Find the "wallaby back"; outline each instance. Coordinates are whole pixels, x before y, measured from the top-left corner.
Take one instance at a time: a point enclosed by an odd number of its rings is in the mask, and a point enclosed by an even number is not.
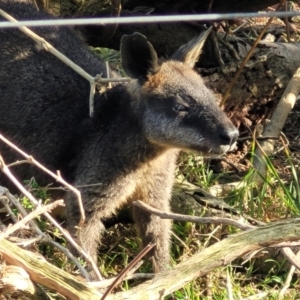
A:
[[[124,205],[130,206],[133,201],[138,199],[164,211],[169,211],[169,202],[174,176],[176,158],[180,149],[188,149],[198,151],[204,154],[223,154],[234,146],[239,132],[217,105],[215,97],[204,85],[199,75],[192,69],[199,56],[208,31],[204,33],[179,49],[171,59],[160,62],[153,47],[143,35],[136,33],[122,38],[121,53],[123,68],[133,80],[128,84],[119,84],[96,96],[94,118],[88,118],[88,105],[89,83],[50,54],[36,47],[31,40],[17,29],[2,29],[0,33],[0,109],[3,113],[0,122],[0,131],[19,146],[53,170],[60,169],[63,176],[75,185],[86,185],[81,191],[87,219],[84,225],[79,229],[77,237],[82,246],[96,259],[98,245],[104,229],[103,221],[110,218]],[[169,266],[170,221],[160,219],[134,207],[133,215],[144,245],[153,241],[157,244],[152,252],[155,271],[161,271]],[[105,74],[103,62],[96,59],[70,29],[54,27],[32,29],[93,75],[100,73]],[[46,13],[37,12],[31,0],[1,0],[0,7],[19,20],[28,19],[49,19]],[[79,211],[77,203],[72,194],[68,193],[65,198],[67,226],[72,234],[76,235],[75,227],[79,220]],[[6,161],[13,161],[17,156],[1,144],[0,151]],[[24,179],[33,175],[28,168],[21,167],[17,170],[19,178]],[[38,179],[41,183],[45,178],[39,175]]]

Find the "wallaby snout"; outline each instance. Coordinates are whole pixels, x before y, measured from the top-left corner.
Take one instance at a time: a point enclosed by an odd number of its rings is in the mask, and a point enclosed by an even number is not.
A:
[[[230,128],[222,129],[219,134],[221,141],[224,145],[227,145],[231,147],[235,144],[239,135],[239,134],[238,130],[234,127],[230,126]]]

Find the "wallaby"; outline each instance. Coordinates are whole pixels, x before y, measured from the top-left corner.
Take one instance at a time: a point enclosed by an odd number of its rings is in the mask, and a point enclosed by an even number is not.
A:
[[[238,131],[217,104],[213,93],[206,88],[201,78],[192,68],[198,59],[207,34],[203,33],[182,47],[169,59],[160,62],[152,46],[143,35],[137,33],[123,37],[121,43],[122,67],[133,80],[127,84],[117,84],[95,97],[95,115],[90,119],[88,99],[90,86],[88,82],[52,55],[37,47],[33,41],[17,29],[0,29],[0,132],[52,170],[59,169],[63,177],[74,185],[93,185],[81,189],[87,222],[80,229],[77,238],[84,249],[96,260],[98,247],[104,228],[103,221],[112,217],[119,209],[135,200],[139,200],[168,213],[177,155],[181,149],[192,150],[208,155],[224,153],[233,148],[238,136]],[[106,74],[103,62],[96,58],[70,28],[62,27],[45,27],[32,29],[93,76],[100,73]],[[152,252],[155,271],[161,271],[169,267],[169,249],[171,222],[152,215],[133,206],[133,217],[144,245],[153,242],[157,243]],[[50,19],[46,13],[37,11],[31,0],[1,0],[0,8],[19,20]],[[75,197],[69,192],[65,198],[67,227],[74,235],[79,221],[79,209]],[[32,170],[27,166],[19,166],[14,169],[19,179],[32,177]],[[0,148],[1,154],[8,163],[19,157],[1,143]],[[44,181],[41,175],[38,180]]]

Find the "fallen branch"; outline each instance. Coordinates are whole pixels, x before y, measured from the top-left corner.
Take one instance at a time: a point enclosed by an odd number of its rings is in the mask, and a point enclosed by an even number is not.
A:
[[[158,210],[140,201],[135,201],[132,203],[140,208],[145,210],[164,219],[170,219],[180,221],[186,221],[199,223],[210,224],[220,224],[236,226],[242,230],[247,230],[251,229],[256,228],[255,226],[246,224],[241,221],[239,221],[227,218],[209,217],[197,217],[191,216],[172,213],[166,213]],[[287,248],[287,243],[280,243],[278,247],[282,247],[281,252],[286,259],[294,266],[300,271],[300,262],[299,260],[290,248]],[[278,244],[272,245],[267,245],[265,242],[265,247],[272,247],[272,246],[276,247]],[[265,226],[262,222],[260,225]]]
[[[281,249],[281,252],[283,255],[287,260],[288,261],[299,270],[300,270],[300,265],[299,256],[298,258],[290,248],[285,247]]]
[[[10,265],[9,266],[1,265],[0,275],[0,279],[1,295],[5,294],[5,299],[13,299],[15,294],[22,295],[19,299],[28,299],[28,295],[31,299],[38,300],[50,300],[51,298],[38,286],[32,282],[27,272],[23,269],[19,267]]]
[[[300,218],[289,220],[277,222],[243,232],[229,237],[205,249],[199,253],[194,255],[185,261],[177,265],[174,269],[158,274],[151,280],[134,288],[129,291],[123,292],[108,296],[106,300],[119,300],[123,299],[140,300],[140,299],[149,300],[163,299],[163,297],[177,290],[193,280],[208,273],[215,268],[226,265],[236,258],[240,257],[249,252],[262,249],[266,243],[269,245],[287,241],[300,240]]]
[[[263,249],[264,247],[287,241],[294,241],[300,239],[300,218],[287,220],[276,222],[233,235],[213,245],[194,255],[185,261],[177,265],[174,269],[155,275],[153,279],[137,286],[129,291],[118,293],[114,295],[108,295],[106,300],[120,300],[126,299],[137,300],[144,299],[150,300],[161,299],[165,296],[177,290],[193,280],[208,273],[218,267],[225,265],[249,252]],[[102,294],[89,284],[84,282],[64,271],[52,265],[31,252],[24,250],[4,239],[0,241],[0,253],[8,263],[21,267],[28,273],[31,279],[35,282],[58,292],[68,299],[76,300],[79,299],[99,300]]]
[[[33,281],[57,292],[69,299],[76,300],[86,299],[93,300],[98,300],[102,297],[102,293],[91,287],[85,282],[54,266],[46,261],[43,257],[36,255],[30,251],[24,250],[8,241],[3,238],[0,242],[0,252],[3,258],[10,264],[23,268],[29,275]]]

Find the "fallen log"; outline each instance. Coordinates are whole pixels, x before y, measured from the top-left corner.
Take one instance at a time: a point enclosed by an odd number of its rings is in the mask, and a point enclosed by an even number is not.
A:
[[[188,283],[197,278],[206,274],[216,268],[227,264],[251,251],[256,251],[275,244],[287,241],[294,241],[300,239],[300,218],[296,218],[273,223],[233,235],[205,249],[189,258],[172,269],[156,275],[152,280],[147,281],[128,291],[118,293],[114,295],[110,295],[105,298],[109,300],[129,299],[133,300],[142,299],[146,299],[150,300],[159,299],[179,289]],[[50,289],[54,290],[69,299],[87,299],[92,300],[101,298],[102,294],[89,284],[52,265],[40,256],[35,255],[31,252],[24,250],[8,241],[4,239],[0,241],[0,253],[7,263],[23,268],[29,275],[31,280]]]

